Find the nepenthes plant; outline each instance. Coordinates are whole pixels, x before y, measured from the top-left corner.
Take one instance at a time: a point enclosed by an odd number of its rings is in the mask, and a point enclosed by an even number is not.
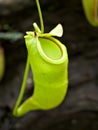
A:
[[[66,47],[60,41],[53,37],[61,37],[63,33],[63,28],[61,24],[58,24],[53,30],[48,33],[44,33],[44,27],[42,15],[40,5],[38,0],[36,0],[36,2],[40,18],[41,30],[36,23],[33,23],[34,31],[30,31],[26,32],[26,36],[24,36],[26,45],[28,52],[27,62],[22,85],[21,89],[20,94],[17,101],[13,111],[13,115],[18,117],[23,115],[30,111],[35,110],[47,110],[52,109],[56,107],[62,103],[66,94],[68,86],[68,55]],[[27,99],[21,104],[21,103],[24,93],[26,87],[26,83],[28,75],[29,70],[30,66],[32,71],[34,80],[34,91],[32,96]]]
[[[82,0],[82,2],[85,14],[90,24],[96,27],[97,25],[98,27],[98,0]]]
[[[0,82],[3,78],[3,77],[5,69],[5,59],[4,50],[0,45]]]

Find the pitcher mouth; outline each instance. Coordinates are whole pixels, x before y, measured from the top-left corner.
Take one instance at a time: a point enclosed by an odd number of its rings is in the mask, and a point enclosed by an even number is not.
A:
[[[58,40],[53,37],[40,37],[37,42],[37,45],[38,51],[41,57],[46,61],[53,64],[60,64],[67,60],[67,50],[65,46]],[[42,47],[40,40],[41,39],[48,40],[52,42],[54,43],[52,44],[55,44],[59,49],[60,53],[59,57],[55,59],[46,54],[43,48]],[[43,44],[45,44],[44,42]]]

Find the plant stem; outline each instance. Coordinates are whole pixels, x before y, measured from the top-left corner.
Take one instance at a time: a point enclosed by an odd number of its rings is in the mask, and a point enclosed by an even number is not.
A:
[[[22,85],[20,93],[17,101],[13,111],[13,115],[17,116],[17,111],[20,104],[22,100],[26,86],[27,76],[28,78],[29,66],[29,58],[27,58],[26,67],[25,71]]]
[[[42,33],[44,33],[44,27],[42,14],[39,2],[39,0],[36,0],[37,7],[39,15],[40,20],[41,32]]]

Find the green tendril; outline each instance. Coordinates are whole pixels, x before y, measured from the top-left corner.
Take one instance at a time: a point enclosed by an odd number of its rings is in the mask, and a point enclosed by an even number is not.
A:
[[[13,115],[17,116],[17,114],[18,108],[22,100],[26,86],[26,82],[28,77],[29,67],[29,58],[27,58],[26,67],[25,71],[22,85],[20,93],[16,103],[13,111]]]
[[[39,2],[39,0],[36,0],[36,3],[39,15],[40,20],[41,32],[42,33],[44,33],[44,27],[42,14]]]

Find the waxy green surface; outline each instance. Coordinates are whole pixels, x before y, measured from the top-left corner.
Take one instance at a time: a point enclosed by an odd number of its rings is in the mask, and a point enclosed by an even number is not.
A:
[[[16,116],[21,116],[30,111],[35,110],[47,110],[52,109],[56,107],[62,103],[66,94],[68,86],[68,56],[66,47],[58,40],[52,36],[56,36],[61,37],[63,33],[63,29],[61,24],[58,24],[53,30],[48,33],[46,33],[42,34],[39,28],[35,22],[33,25],[35,29],[35,31],[33,32],[27,32],[27,34],[25,37],[25,41],[28,52],[28,61],[30,65],[33,74],[34,86],[34,91],[31,97],[27,99],[23,103],[23,104],[18,107],[13,113]]]
[[[91,25],[96,27],[97,25],[98,27],[98,0],[82,0],[82,2],[85,14],[88,20]]]

